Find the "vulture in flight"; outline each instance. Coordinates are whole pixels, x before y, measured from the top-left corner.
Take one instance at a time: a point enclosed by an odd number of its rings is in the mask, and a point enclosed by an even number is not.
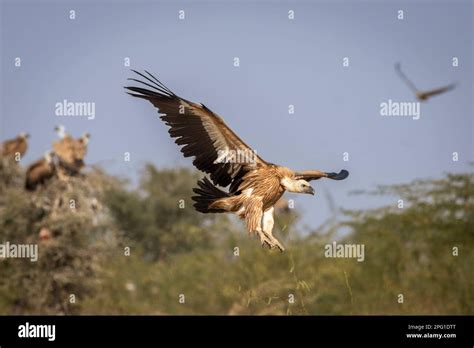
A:
[[[455,88],[456,84],[452,84],[441,87],[426,91],[421,91],[417,89],[415,85],[411,82],[401,70],[400,62],[395,65],[396,71],[400,77],[407,85],[412,91],[415,95],[418,100],[424,101],[431,97],[444,93],[451,90]]]
[[[26,152],[28,148],[28,142],[29,134],[23,132],[19,134],[16,138],[9,140],[5,141],[0,149],[0,157],[14,159],[17,163],[21,159]]]
[[[272,234],[274,222],[274,206],[285,191],[315,195],[309,181],[324,178],[339,180],[345,179],[349,173],[345,170],[335,173],[316,170],[294,171],[289,168],[267,162],[260,157],[236,134],[227,126],[221,117],[202,104],[189,101],[178,96],[147,71],[143,74],[132,70],[143,79],[128,79],[141,85],[125,87],[130,95],[150,101],[157,108],[161,118],[169,128],[169,134],[181,148],[184,157],[194,157],[193,163],[196,168],[209,175],[210,179],[206,177],[197,182],[198,187],[193,190],[196,194],[193,198],[195,210],[204,213],[233,213],[244,219],[249,233],[257,233],[262,244],[283,251],[284,247]]]

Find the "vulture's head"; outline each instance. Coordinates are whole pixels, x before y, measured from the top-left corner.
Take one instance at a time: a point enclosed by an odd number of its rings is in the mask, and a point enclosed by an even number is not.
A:
[[[296,179],[285,177],[285,178],[281,180],[281,185],[289,192],[300,193],[304,193],[313,195],[316,193],[315,192],[311,185],[306,180],[300,179]]]
[[[86,133],[83,134],[79,140],[81,142],[85,145],[87,145],[90,139],[90,134],[86,132]]]
[[[60,139],[62,139],[66,136],[66,132],[65,127],[64,125],[57,125],[54,129]]]
[[[19,135],[20,138],[25,139],[25,140],[29,138],[30,136],[29,134],[25,132],[21,132]]]

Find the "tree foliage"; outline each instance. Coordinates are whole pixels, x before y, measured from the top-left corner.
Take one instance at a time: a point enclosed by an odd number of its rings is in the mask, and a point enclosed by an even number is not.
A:
[[[242,222],[224,214],[201,214],[194,211],[190,198],[199,174],[184,168],[159,170],[148,164],[143,170],[139,188],[129,188],[126,183],[98,169],[91,169],[82,177],[71,178],[68,182],[53,180],[35,193],[25,192],[22,185],[23,169],[15,164],[1,162],[0,171],[0,243],[39,243],[40,256],[36,263],[18,259],[0,259],[0,313],[5,314],[255,314],[297,315],[322,314],[474,314],[474,282],[473,173],[447,174],[443,178],[377,188],[374,192],[365,192],[369,200],[371,194],[392,196],[394,204],[370,210],[346,211],[338,222],[334,220],[309,234],[304,234],[297,228],[298,212],[284,207],[279,209],[275,232],[279,238],[284,238],[287,249],[285,253],[263,249],[256,238],[248,235]],[[339,243],[364,244],[365,260],[360,262],[353,258],[326,258],[324,252],[325,246],[335,240]],[[51,238],[45,241],[40,238],[42,228],[51,231]],[[396,203],[403,199],[403,209]]]

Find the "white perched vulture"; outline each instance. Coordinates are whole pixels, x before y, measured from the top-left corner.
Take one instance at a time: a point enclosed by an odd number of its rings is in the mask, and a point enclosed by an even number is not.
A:
[[[418,90],[414,84],[410,81],[402,71],[400,63],[395,64],[395,69],[399,76],[412,91],[415,95],[418,100],[423,101],[427,100],[431,97],[450,91],[456,87],[455,83],[441,87],[437,88],[431,90],[423,91]]]
[[[54,128],[54,129],[56,132],[56,133],[60,139],[64,139],[66,136],[70,136],[66,133],[65,126],[63,125],[59,125]]]
[[[31,164],[27,169],[26,173],[25,188],[30,191],[34,191],[38,186],[43,185],[50,179],[55,176],[55,166],[53,160],[53,155],[54,155],[52,151],[48,151],[41,159]]]
[[[0,149],[0,157],[13,159],[15,162],[19,162],[28,149],[28,142],[29,134],[22,132],[16,138],[9,140],[5,141],[2,145]]]
[[[161,119],[170,127],[169,133],[178,145],[183,146],[181,150],[185,157],[195,156],[193,163],[197,168],[210,176],[198,181],[198,188],[193,189],[197,195],[193,197],[195,210],[204,213],[234,213],[245,220],[249,233],[257,233],[262,244],[283,251],[285,247],[272,235],[274,206],[285,191],[310,194],[314,195],[314,189],[310,186],[309,181],[324,178],[344,180],[349,174],[345,169],[337,173],[328,173],[317,170],[294,171],[289,168],[264,161],[229,128],[219,116],[203,105],[186,100],[176,95],[148,72],[144,74],[132,70],[144,79],[142,80],[132,78],[128,79],[138,83],[144,87],[125,87],[130,95],[150,101],[158,110]],[[227,191],[216,186],[228,187]]]

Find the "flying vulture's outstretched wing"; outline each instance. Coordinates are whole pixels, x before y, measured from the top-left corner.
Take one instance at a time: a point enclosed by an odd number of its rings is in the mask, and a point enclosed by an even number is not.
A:
[[[349,172],[346,170],[342,170],[338,173],[328,173],[317,170],[303,170],[305,171],[301,171],[295,172],[295,178],[298,179],[303,179],[307,181],[316,180],[320,179],[321,178],[327,178],[335,180],[343,180],[349,176]]]
[[[398,74],[401,78],[407,85],[415,94],[419,91],[418,90],[415,85],[411,82],[401,70],[401,66],[400,63],[396,63],[395,65],[395,69]]]
[[[417,97],[422,100],[426,99],[433,96],[444,93],[451,90],[455,88],[456,84],[454,83],[443,87],[437,88],[429,91],[419,92],[417,93]]]
[[[140,80],[132,78],[128,79],[152,88],[136,87],[125,87],[130,95],[148,100],[156,107],[161,115],[160,118],[170,127],[169,133],[175,140],[176,144],[183,145],[181,151],[185,157],[195,156],[193,163],[199,170],[209,174],[213,183],[226,188],[235,178],[241,178],[244,173],[261,166],[267,166],[267,162],[263,160],[228,127],[220,117],[202,104],[194,103],[177,96],[150,73],[145,71],[146,75],[133,70],[145,80]]]

